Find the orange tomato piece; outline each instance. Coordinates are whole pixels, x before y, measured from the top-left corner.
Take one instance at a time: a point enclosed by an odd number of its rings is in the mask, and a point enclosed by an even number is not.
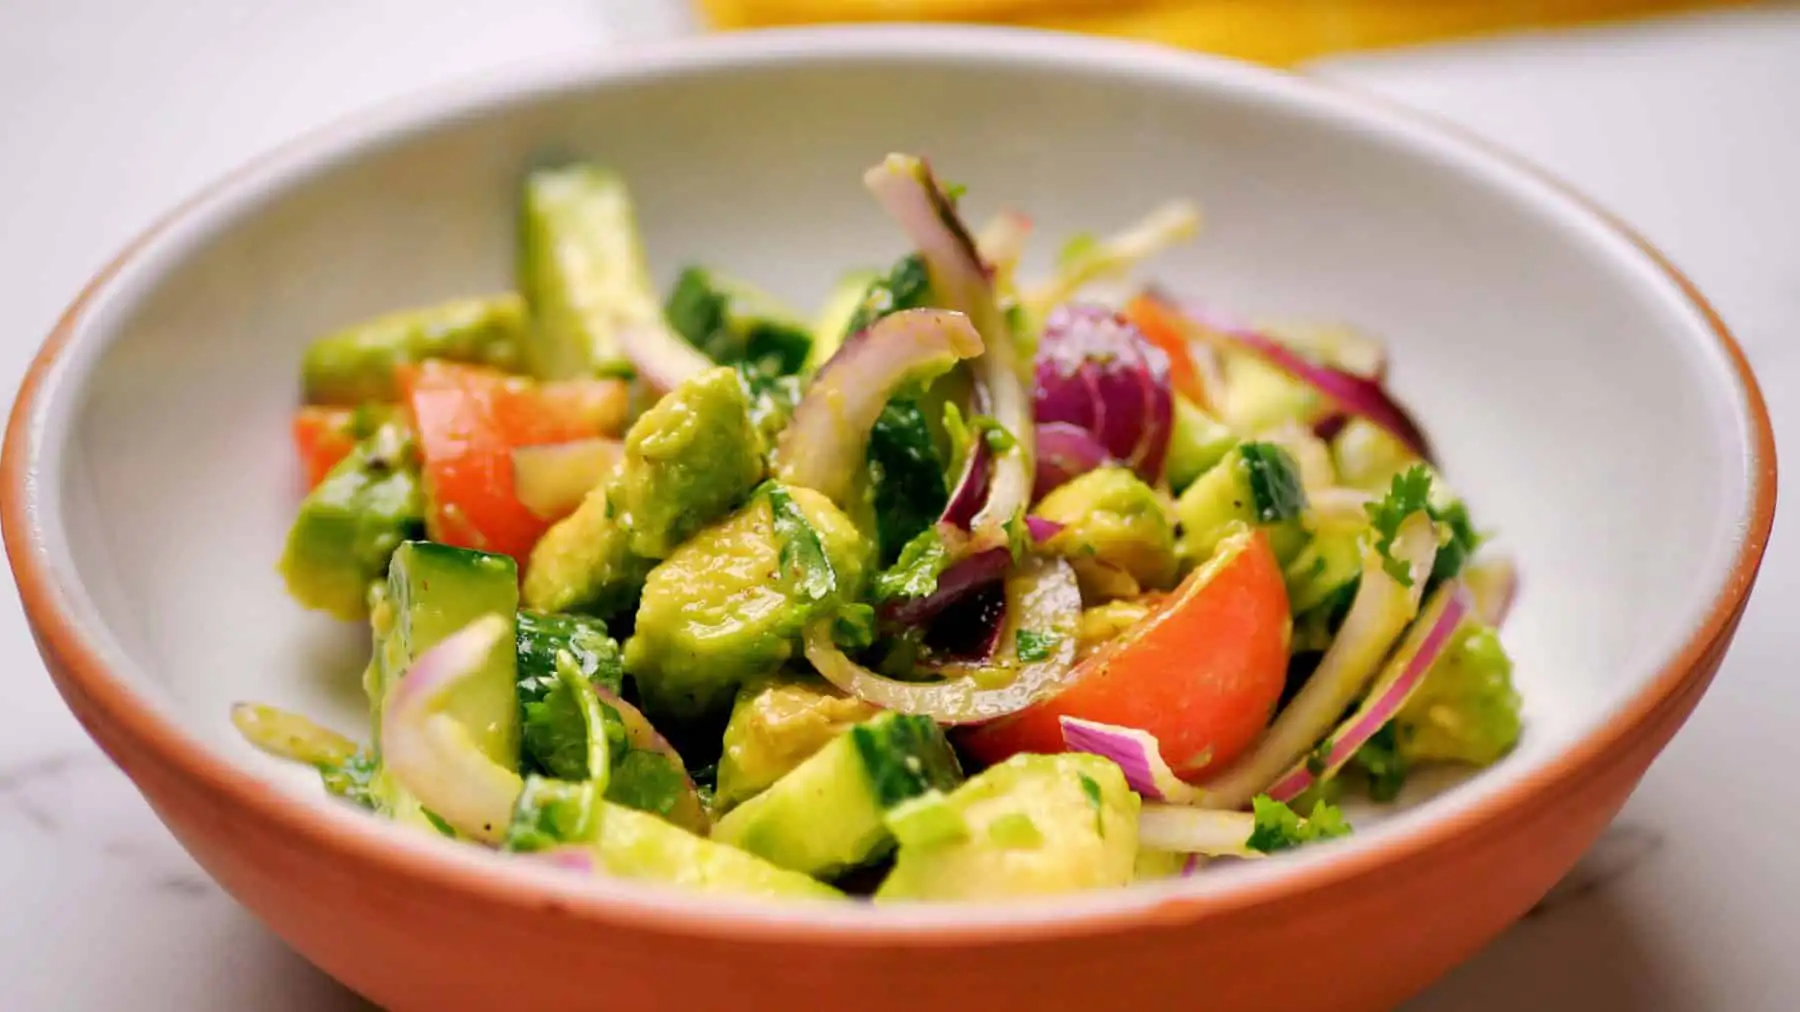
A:
[[[1280,567],[1262,531],[1226,541],[1213,561],[1194,572],[1142,622],[1101,647],[1080,664],[1075,681],[1059,695],[1012,716],[961,734],[958,742],[974,757],[990,764],[1020,752],[1053,753],[1064,751],[1059,718],[1064,715],[1144,730],[1157,737],[1165,760],[1180,774],[1223,768],[1251,747],[1267,723],[1285,684],[1290,628],[1289,605]]]
[[[417,435],[428,507],[427,526],[429,537],[446,544],[510,555],[522,563],[551,523],[528,509],[516,498],[511,450],[519,447],[566,442],[601,435],[603,425],[617,426],[622,420],[622,406],[617,419],[594,406],[619,380],[576,380],[544,385],[484,367],[433,360],[396,370],[404,400]]]
[[[308,489],[316,487],[330,471],[353,450],[357,442],[354,432],[354,408],[305,406],[297,411],[292,420],[291,431],[297,454],[302,464]]]
[[[1172,386],[1196,405],[1209,405],[1208,392],[1192,353],[1183,326],[1160,301],[1146,294],[1140,294],[1130,299],[1124,314],[1149,341],[1165,352],[1170,361]]]

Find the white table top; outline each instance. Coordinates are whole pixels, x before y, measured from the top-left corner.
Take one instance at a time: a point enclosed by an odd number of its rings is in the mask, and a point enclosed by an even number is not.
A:
[[[0,3],[0,193],[0,297],[13,324],[0,333],[0,384],[13,389],[38,341],[89,273],[167,206],[239,162],[301,130],[373,101],[477,69],[676,30],[683,18],[657,0],[469,0],[456,4],[401,0],[283,5],[207,0],[151,5],[112,0]],[[1442,47],[1331,61],[1320,72],[1440,113],[1538,161],[1632,221],[1689,272],[1735,330],[1761,374],[1781,442],[1800,446],[1800,224],[1792,184],[1800,178],[1800,136],[1792,106],[1800,91],[1800,7]],[[1800,560],[1786,531],[1776,537],[1733,653],[1700,709],[1554,906],[1523,923],[1412,1006],[1418,1010],[1792,1009],[1800,975],[1788,941],[1800,923],[1800,862],[1793,860],[1793,779],[1782,763],[1800,730],[1800,695],[1789,684],[1786,614],[1800,604]],[[365,1006],[286,949],[204,876],[67,714],[43,673],[8,578],[0,595],[0,713],[0,904],[11,926],[0,943],[0,1009],[354,1010]]]

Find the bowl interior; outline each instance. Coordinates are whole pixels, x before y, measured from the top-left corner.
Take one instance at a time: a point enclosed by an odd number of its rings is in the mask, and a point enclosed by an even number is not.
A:
[[[1530,721],[1521,749],[1467,790],[1481,792],[1555,756],[1627,698],[1692,630],[1722,580],[1745,513],[1747,440],[1736,380],[1698,315],[1638,251],[1539,183],[1413,125],[1395,122],[1323,90],[1222,64],[1145,52],[1127,60],[1055,55],[1066,43],[912,46],[902,42],[765,48],[751,58],[720,46],[638,71],[558,73],[500,99],[484,91],[387,112],[296,149],[233,183],[144,249],[80,321],[81,341],[60,367],[43,419],[41,490],[46,544],[74,607],[104,630],[124,676],[195,735],[309,804],[324,805],[311,775],[264,759],[239,742],[226,716],[231,702],[250,698],[296,709],[360,733],[367,631],[303,612],[286,598],[274,565],[301,489],[287,434],[302,346],[319,333],[381,311],[510,285],[515,180],[533,157],[571,149],[611,163],[628,174],[659,278],[694,260],[733,270],[809,307],[846,268],[887,263],[904,244],[859,185],[860,171],[890,149],[926,152],[944,177],[966,185],[973,219],[1009,202],[1030,211],[1039,229],[1035,263],[1046,264],[1061,236],[1117,226],[1172,195],[1194,196],[1208,212],[1203,239],[1158,261],[1152,273],[1171,287],[1247,312],[1347,320],[1391,342],[1396,387],[1431,430],[1451,479],[1524,570],[1524,593],[1507,631]]]

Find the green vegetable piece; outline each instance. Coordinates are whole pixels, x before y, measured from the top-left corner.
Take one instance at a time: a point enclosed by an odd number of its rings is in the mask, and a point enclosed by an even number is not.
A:
[[[1394,720],[1397,752],[1407,763],[1453,762],[1481,766],[1495,762],[1514,748],[1522,732],[1521,700],[1512,682],[1512,663],[1493,628],[1473,623],[1465,624]]]
[[[748,851],[781,866],[824,878],[878,860],[893,846],[885,820],[887,811],[931,789],[949,790],[961,781],[960,766],[941,729],[928,717],[885,712],[851,728],[759,794],[725,815],[714,827],[713,838]]]
[[[392,554],[402,541],[424,535],[424,502],[415,448],[404,426],[390,422],[359,443],[302,501],[296,521],[289,532],[279,567],[289,592],[300,604],[352,621],[367,617],[370,586],[382,579]]]
[[[502,849],[515,852],[539,851],[563,844],[591,839],[597,831],[596,794],[591,784],[554,779],[532,775],[526,777],[502,843]]]
[[[1178,569],[1174,512],[1169,501],[1126,467],[1105,467],[1083,474],[1051,491],[1034,510],[1039,516],[1063,525],[1063,529],[1043,545],[1044,549],[1068,558],[1082,580],[1085,599],[1136,595],[1100,592],[1113,585],[1104,569],[1127,574],[1139,587],[1162,589],[1172,586]]]
[[[1381,557],[1383,570],[1403,587],[1412,587],[1413,581],[1408,564],[1392,555],[1393,543],[1403,522],[1412,514],[1428,508],[1432,479],[1428,469],[1419,464],[1394,477],[1387,493],[1383,498],[1365,505],[1375,542],[1374,549]]]
[[[1348,836],[1352,830],[1341,810],[1322,801],[1315,804],[1304,819],[1288,806],[1265,795],[1258,795],[1253,800],[1254,829],[1247,843],[1248,849],[1266,854],[1274,853],[1310,843]]]
[[[1293,561],[1308,540],[1300,518],[1307,504],[1296,462],[1283,448],[1271,443],[1248,442],[1238,444],[1221,461],[1190,484],[1176,502],[1175,511],[1182,527],[1180,550],[1183,562],[1190,566],[1204,562],[1223,539],[1243,524],[1265,528],[1277,558],[1285,564]]]
[[[784,375],[799,372],[811,351],[812,335],[806,324],[771,296],[747,284],[695,265],[681,272],[664,306],[668,322],[685,340],[720,365],[740,365],[767,375]]]
[[[318,766],[324,787],[329,793],[364,808],[375,810],[380,807],[380,799],[375,789],[376,778],[379,767],[377,759],[366,751],[359,751],[338,762]]]
[[[884,818],[887,827],[900,846],[925,847],[960,842],[969,838],[969,826],[960,811],[948,803],[948,796],[941,791],[933,789],[889,809]]]
[[[923,531],[908,543],[890,568],[878,574],[874,582],[874,596],[881,601],[927,597],[935,591],[939,577],[951,561],[940,531],[934,526]]]
[[[938,839],[909,839],[901,842],[892,871],[875,894],[876,901],[955,899],[974,900],[1056,894],[1127,885],[1133,878],[1138,851],[1137,824],[1139,801],[1115,763],[1101,757],[1081,754],[1041,755],[1017,755],[975,777],[949,794],[943,803],[967,825],[966,834]],[[1086,784],[1098,787],[1098,805]]]
[[[569,766],[567,774],[558,779],[527,775],[502,844],[508,850],[541,850],[558,844],[589,841],[594,836],[599,801],[609,786],[612,766],[611,749],[603,707],[587,677],[571,662],[558,665],[555,686],[537,706],[525,706],[527,722],[539,712],[558,710],[573,715],[574,731],[566,759],[558,752],[559,765]],[[561,699],[559,707],[550,700]],[[615,725],[619,715],[612,714]]]
[[[749,399],[734,370],[721,367],[689,379],[642,416],[627,433],[620,479],[608,494],[620,524],[628,533],[629,550],[645,559],[663,559],[697,531],[742,502],[764,476],[763,445],[750,414]]]
[[[1409,765],[1404,756],[1399,754],[1395,722],[1390,721],[1366,741],[1351,758],[1350,766],[1364,774],[1370,799],[1379,802],[1389,802],[1397,799],[1409,772]]]
[[[602,622],[585,616],[521,610],[517,616],[516,628],[517,666],[521,699],[532,698],[556,683],[560,667],[569,663],[585,679],[614,693],[622,690],[623,670],[618,646]]]
[[[911,540],[932,527],[948,502],[948,490],[945,483],[945,461],[939,453],[928,420],[916,399],[897,396],[886,405],[871,430],[867,451],[867,472],[881,564],[891,565]]]
[[[1292,613],[1298,617],[1335,598],[1343,588],[1358,582],[1361,572],[1361,539],[1368,526],[1361,518],[1344,518],[1335,516],[1311,518],[1312,530],[1308,544],[1287,567],[1284,574]]]
[[[802,763],[851,726],[874,717],[879,711],[874,706],[844,694],[819,678],[785,673],[748,683],[739,690],[723,738],[723,749],[718,768],[715,810],[726,811],[763,790]]]
[[[774,447],[781,432],[790,423],[795,409],[802,397],[802,389],[799,377],[770,375],[740,363],[736,368],[749,400],[749,411],[753,426],[761,437],[766,450]]]
[[[633,637],[625,646],[624,660],[653,716],[688,719],[724,709],[741,683],[776,670],[795,652],[802,628],[817,602],[811,582],[796,583],[783,564],[784,541],[776,531],[769,495],[759,495],[732,516],[699,532],[652,570],[644,586]],[[856,601],[869,567],[870,548],[847,517],[819,493],[796,486],[785,491],[814,533],[837,586],[836,600]]]
[[[618,334],[630,327],[668,327],[646,263],[628,189],[619,174],[589,164],[579,163],[533,170],[524,181],[521,207],[518,286],[528,304],[533,323],[524,351],[531,373],[544,380],[631,372],[631,367],[620,346]]]
[[[660,883],[709,894],[775,898],[842,899],[844,894],[805,875],[782,868],[732,846],[705,839],[650,814],[608,803],[601,805],[600,834],[595,850],[607,873],[621,878]]]
[[[1040,662],[1051,656],[1062,635],[1055,632],[1029,629],[1020,629],[1016,635],[1016,655],[1019,661],[1027,664]]]
[[[915,253],[903,257],[894,264],[888,273],[870,285],[845,328],[844,337],[868,328],[885,316],[901,310],[931,306],[933,299],[929,276],[922,256]]]
[[[685,771],[668,757],[658,753],[639,750],[619,750],[616,755],[605,797],[608,801],[668,818],[690,789]]]
[[[1237,442],[1237,438],[1230,428],[1178,393],[1174,398],[1173,428],[1164,466],[1164,475],[1172,491],[1178,494],[1225,457]]]
[[[1474,528],[1465,504],[1460,501],[1453,501],[1441,507],[1434,503],[1430,508],[1433,519],[1437,522],[1440,534],[1440,544],[1438,552],[1434,558],[1432,571],[1427,580],[1426,594],[1442,583],[1458,576],[1483,541],[1482,537]]]
[[[836,284],[819,310],[813,323],[812,342],[805,368],[809,372],[816,371],[835,354],[847,335],[851,323],[873,285],[880,279],[880,274],[871,270],[860,270],[849,273]]]
[[[354,407],[370,402],[395,402],[401,397],[395,376],[396,366],[434,358],[514,370],[520,362],[520,346],[526,331],[525,307],[520,296],[510,294],[458,299],[437,305],[384,315],[315,340],[306,350],[302,365],[304,396],[307,403]]]
[[[1225,358],[1225,395],[1221,410],[1222,419],[1237,432],[1263,432],[1289,422],[1310,423],[1323,407],[1320,393],[1311,385],[1298,379],[1276,366],[1250,354],[1235,354]]]

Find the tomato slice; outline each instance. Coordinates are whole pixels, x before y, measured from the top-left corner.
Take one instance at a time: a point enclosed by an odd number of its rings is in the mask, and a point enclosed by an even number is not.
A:
[[[484,367],[433,360],[396,369],[403,396],[417,435],[428,506],[427,527],[431,539],[451,545],[510,555],[522,563],[551,523],[520,504],[514,489],[511,451],[518,447],[565,442],[599,436],[604,428],[616,429],[623,419],[623,383],[615,380],[574,380],[542,385]],[[594,405],[617,395],[618,417]]]
[[[1147,295],[1141,294],[1133,297],[1127,305],[1125,314],[1146,338],[1166,353],[1170,362],[1170,380],[1175,389],[1196,405],[1209,405],[1208,393],[1193,358],[1183,327],[1159,301]]]
[[[991,764],[1019,752],[1054,753],[1064,751],[1059,718],[1064,715],[1141,729],[1157,737],[1167,763],[1180,774],[1222,768],[1247,750],[1261,733],[1281,695],[1286,675],[1290,629],[1287,595],[1280,568],[1263,532],[1237,534],[1223,542],[1211,560],[1192,574],[1143,621],[1100,648],[1079,665],[1074,682],[1059,695],[1015,715],[962,734],[958,742],[975,758]]]
[[[308,489],[316,487],[332,469],[354,449],[357,441],[354,431],[355,408],[306,406],[299,409],[292,419],[291,432],[297,454],[302,464]]]

